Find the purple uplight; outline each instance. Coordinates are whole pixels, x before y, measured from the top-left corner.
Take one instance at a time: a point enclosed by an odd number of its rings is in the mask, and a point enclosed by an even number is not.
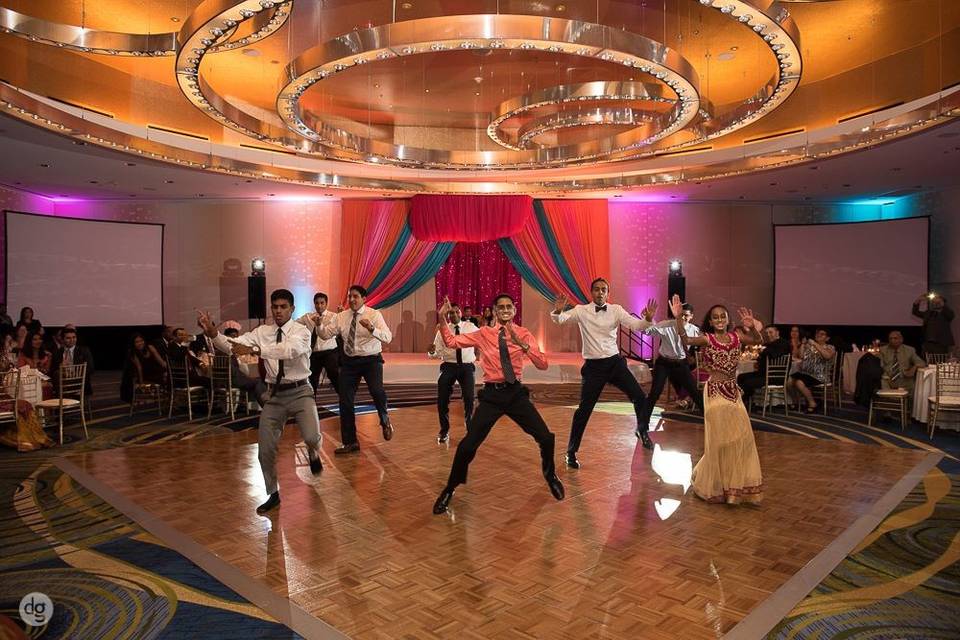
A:
[[[629,193],[625,194],[621,197],[613,198],[608,198],[608,202],[623,202],[646,203],[674,203],[686,200],[686,196],[681,194],[659,193],[644,193],[638,192],[636,193]]]

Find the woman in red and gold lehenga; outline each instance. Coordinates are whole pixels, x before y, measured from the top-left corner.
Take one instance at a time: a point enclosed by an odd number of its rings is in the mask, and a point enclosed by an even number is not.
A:
[[[741,326],[731,330],[728,311],[721,304],[711,307],[702,326],[703,335],[689,338],[684,328],[682,303],[678,295],[673,295],[671,307],[677,322],[677,330],[685,345],[700,346],[702,366],[710,373],[704,392],[704,415],[705,429],[704,454],[693,470],[692,486],[696,495],[708,502],[735,504],[761,502],[763,493],[760,462],[750,421],[736,382],[737,368],[743,346],[763,343],[760,333],[762,326],[749,309],[740,308]]]
[[[46,435],[41,426],[35,409],[31,403],[25,400],[12,397],[15,389],[9,389],[0,383],[0,412],[15,412],[15,420],[3,422],[0,426],[0,444],[14,448],[20,451],[30,451],[53,446],[53,441]],[[14,366],[11,355],[15,343],[10,333],[2,332],[0,338],[0,374],[10,371]]]

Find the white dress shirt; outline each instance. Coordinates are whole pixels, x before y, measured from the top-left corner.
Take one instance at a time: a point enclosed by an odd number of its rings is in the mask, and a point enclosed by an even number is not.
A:
[[[555,311],[549,315],[556,324],[563,324],[569,321],[578,322],[582,340],[582,354],[585,359],[601,359],[619,355],[618,334],[621,325],[633,331],[643,330],[651,326],[652,322],[631,315],[620,305],[607,303],[604,311],[597,311],[595,303],[580,305],[559,313]]]
[[[266,373],[266,383],[275,384],[280,359],[284,361],[284,376],[280,384],[300,381],[308,378],[310,374],[310,331],[303,325],[291,319],[281,327],[282,331],[281,341],[277,343],[277,325],[262,325],[251,331],[240,336],[232,341],[246,346],[259,348],[261,358],[264,362]],[[218,349],[229,352],[231,348],[231,339],[219,333],[212,341]]]
[[[447,363],[457,363],[456,352],[458,350],[447,348],[438,330],[433,344],[435,349],[434,354],[427,354],[432,358],[438,358]],[[475,351],[473,347],[461,349],[461,360],[463,364],[474,363],[476,359]],[[473,322],[467,321],[461,321],[458,326],[460,335],[476,332],[480,329]],[[454,324],[448,323],[451,333],[455,333]]]
[[[328,339],[320,339],[319,334],[320,326],[326,322],[332,322],[331,318],[334,318],[337,314],[326,308],[321,316],[321,321],[319,325],[312,320],[313,313],[304,314],[296,321],[306,326],[311,332],[317,328],[318,334],[312,347],[313,352],[322,352],[332,350],[337,348],[336,338],[332,337]]]
[[[669,320],[665,320],[652,326],[645,330],[646,335],[656,335],[660,336],[659,355],[675,360],[686,359],[687,353],[685,348],[676,329],[676,322],[673,318]],[[699,329],[694,323],[687,322],[685,325],[685,330],[688,337],[696,337],[702,334]]]
[[[368,356],[380,354],[382,350],[382,344],[389,344],[392,339],[392,334],[379,311],[364,305],[356,311],[357,317],[354,352],[348,352],[350,331],[354,315],[354,310],[347,309],[335,315],[334,320],[328,324],[324,324],[318,331],[318,336],[322,339],[328,339],[339,334],[344,343],[344,356]],[[361,319],[367,319],[371,321],[373,328],[372,333],[360,324]]]

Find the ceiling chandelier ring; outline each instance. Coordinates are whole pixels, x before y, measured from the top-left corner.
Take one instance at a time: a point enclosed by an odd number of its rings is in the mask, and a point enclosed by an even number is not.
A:
[[[586,126],[645,126],[656,129],[662,118],[662,114],[651,113],[643,110],[628,107],[624,108],[598,107],[584,111],[552,113],[535,119],[519,128],[517,133],[520,148],[528,148],[536,138],[551,132],[559,130],[573,129]]]
[[[777,71],[751,97],[734,106],[698,123],[695,137],[680,144],[666,146],[656,150],[661,151],[689,147],[725,135],[749,125],[763,117],[784,103],[799,86],[803,68],[799,30],[783,0],[696,0],[703,6],[714,9],[752,30],[770,50],[777,60]]]
[[[669,91],[664,84],[633,81],[592,81],[590,82],[574,83],[545,88],[504,101],[491,113],[491,121],[487,128],[487,134],[495,142],[503,147],[517,151],[524,150],[519,144],[512,142],[500,133],[501,126],[511,119],[531,110],[549,106],[560,106],[565,104],[586,101],[595,102],[604,101],[639,101],[675,104],[677,98],[667,96]],[[704,101],[701,97],[699,106],[702,110]]]
[[[291,130],[317,143],[365,156],[370,162],[389,162],[428,168],[507,169],[539,168],[595,160],[650,143],[651,137],[640,131],[629,131],[610,138],[546,149],[501,151],[474,151],[415,148],[365,138],[346,130],[324,124],[321,117],[301,108],[300,97],[314,84],[354,67],[391,58],[456,50],[480,49],[529,51],[533,50],[568,54],[643,69],[655,76],[673,91],[677,98],[666,127],[652,137],[660,139],[681,130],[697,116],[699,101],[699,81],[694,67],[677,52],[654,40],[600,24],[528,15],[457,15],[398,22],[351,32],[310,49],[288,65],[286,74],[288,81],[277,96],[277,112]]]
[[[302,138],[294,136],[284,127],[278,127],[250,115],[234,106],[213,90],[200,73],[200,66],[205,56],[217,46],[217,41],[228,29],[235,28],[245,21],[261,19],[265,12],[276,26],[287,20],[294,0],[205,0],[187,19],[177,36],[177,49],[175,61],[176,79],[181,92],[194,106],[219,123],[252,138],[287,148],[297,152],[323,157],[327,155],[320,146]]]
[[[0,32],[5,32],[28,40],[77,52],[106,55],[144,57],[161,57],[175,55],[178,32],[149,34],[120,32],[93,29],[45,20],[17,12],[0,5]],[[281,13],[272,10],[256,14],[251,35],[232,40],[238,25],[226,28],[210,48],[210,53],[216,53],[242,47],[266,37],[279,28],[289,18],[289,11]]]

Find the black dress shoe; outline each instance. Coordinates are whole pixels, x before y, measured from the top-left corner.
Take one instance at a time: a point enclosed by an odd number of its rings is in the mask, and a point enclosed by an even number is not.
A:
[[[579,469],[581,466],[579,462],[575,453],[566,453],[565,460],[567,467],[574,469]]]
[[[360,448],[359,443],[352,443],[348,444],[345,444],[335,449],[334,452],[337,455],[351,454],[352,453],[359,452]]]
[[[565,496],[565,492],[563,484],[555,474],[553,474],[545,479],[553,496],[557,500],[563,500]]]
[[[388,417],[386,424],[382,425],[382,432],[384,440],[387,441],[391,440],[394,434],[394,429],[392,423]]]
[[[437,515],[441,514],[447,511],[448,506],[454,494],[454,490],[446,487],[440,494],[434,504],[433,509],[433,513]]]
[[[316,458],[311,458],[309,461],[310,468],[313,475],[317,475],[321,473],[323,469],[323,465],[318,455]]]
[[[258,515],[262,515],[279,506],[281,502],[278,491],[271,494],[267,501],[257,507],[256,511]]]
[[[442,432],[442,431],[438,434],[437,439],[437,444],[441,444],[445,443],[449,441],[449,436],[448,432]]]
[[[641,441],[642,445],[645,449],[652,450],[654,447],[653,443],[646,431],[639,431],[635,433]]]

